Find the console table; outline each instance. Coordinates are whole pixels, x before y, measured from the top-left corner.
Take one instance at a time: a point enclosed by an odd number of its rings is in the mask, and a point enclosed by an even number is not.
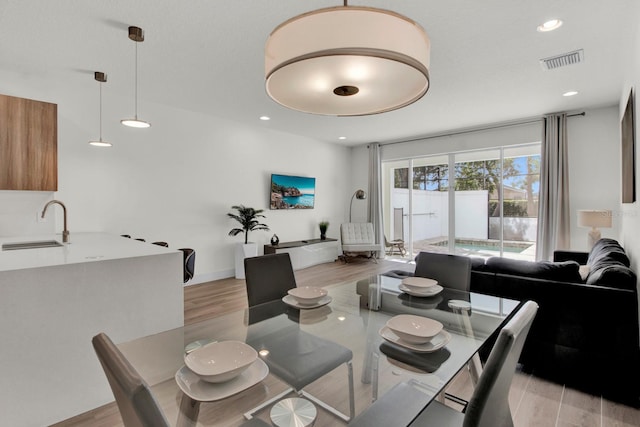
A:
[[[315,239],[287,242],[282,242],[277,245],[264,245],[264,254],[285,253],[289,253],[291,260],[292,266],[294,270],[305,268],[310,266],[328,262],[333,262],[338,256],[340,247],[337,239],[326,238],[328,239]]]

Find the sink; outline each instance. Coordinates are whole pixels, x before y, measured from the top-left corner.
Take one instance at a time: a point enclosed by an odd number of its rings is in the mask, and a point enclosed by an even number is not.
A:
[[[2,245],[2,251],[14,250],[18,250],[40,248],[47,248],[63,246],[63,244],[57,241],[53,240],[46,240],[42,241],[19,242],[13,243],[6,243]]]

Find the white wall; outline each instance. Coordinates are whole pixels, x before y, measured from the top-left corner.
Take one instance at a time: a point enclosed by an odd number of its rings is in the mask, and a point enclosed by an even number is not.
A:
[[[516,125],[499,128],[460,133],[456,135],[456,131],[449,132],[455,135],[437,137],[425,139],[417,139],[413,141],[402,143],[383,145],[381,149],[381,158],[386,161],[454,152],[458,152],[511,145],[539,142],[541,137],[541,122],[536,122],[520,125]]]
[[[640,196],[640,124],[638,112],[640,108],[638,91],[640,90],[640,17],[636,17],[638,24],[635,26],[634,43],[633,55],[629,55],[630,57],[629,66],[625,69],[626,82],[624,86],[621,90],[620,101],[618,113],[618,120],[621,120],[624,110],[630,89],[633,88],[635,93],[635,139],[636,149],[635,153],[636,177],[636,202],[631,204],[619,204],[618,213],[621,224],[621,240],[631,260],[631,266],[638,275],[640,275],[640,204],[638,200]],[[640,304],[640,291],[638,297]],[[620,171],[620,163],[617,170]],[[637,287],[640,289],[640,282]],[[621,195],[619,199],[621,202]]]
[[[349,201],[357,189],[362,189],[369,193],[368,183],[369,157],[369,152],[366,145],[362,145],[351,149],[352,153],[352,161],[350,165],[350,176],[351,188],[348,188],[349,193]],[[352,208],[352,222],[368,222],[368,205],[369,199],[361,200],[353,199]],[[349,218],[349,213],[350,203],[346,203],[345,218]]]
[[[488,220],[489,216],[488,207],[488,191],[484,190],[476,191],[455,191],[455,234],[456,238],[467,239],[488,239]]]
[[[239,204],[266,209],[264,221],[272,231],[251,233],[250,240],[261,245],[267,243],[275,232],[282,241],[319,237],[318,222],[325,220],[330,222],[328,237],[339,237],[339,224],[348,216],[348,202],[351,194],[350,149],[272,130],[256,118],[256,126],[250,127],[226,120],[161,105],[139,102],[138,115],[153,124],[146,130],[124,128],[118,120],[132,114],[132,100],[110,95],[107,84],[103,88],[103,138],[113,143],[114,147],[107,149],[92,147],[87,142],[98,137],[98,94],[95,80],[83,77],[83,83],[62,81],[55,87],[41,87],[28,76],[0,73],[0,93],[58,103],[58,136],[59,184],[57,193],[0,191],[0,235],[31,235],[62,230],[62,216],[57,207],[47,215],[48,224],[37,224],[35,215],[49,198],[57,198],[67,205],[70,234],[79,231],[102,231],[144,238],[148,241],[166,240],[172,248],[189,247],[196,249],[196,279],[191,283],[234,276],[234,244],[244,239],[226,235],[236,225],[226,215],[232,205]],[[316,177],[316,205],[310,210],[272,211],[268,209],[270,177],[271,172]]]
[[[449,192],[444,192],[421,190],[413,190],[413,232],[414,240],[421,240],[439,237],[448,236],[449,204]],[[481,190],[479,191],[456,191],[456,237],[464,239],[488,239],[488,214],[487,191]],[[402,208],[405,213],[409,213],[409,189],[395,188],[391,192],[391,205],[395,208]],[[409,242],[408,223],[408,216],[403,219],[404,240]],[[393,225],[389,224],[388,229],[392,229]]]
[[[613,213],[612,229],[601,229],[602,237],[609,237],[620,241],[621,220],[619,207],[621,195],[620,146],[618,111],[617,106],[586,111],[586,117],[576,117],[568,119],[568,128],[569,186],[571,217],[571,237],[570,242],[572,250],[589,251],[587,239],[588,228],[581,228],[577,226],[577,210],[586,209],[610,209]]]

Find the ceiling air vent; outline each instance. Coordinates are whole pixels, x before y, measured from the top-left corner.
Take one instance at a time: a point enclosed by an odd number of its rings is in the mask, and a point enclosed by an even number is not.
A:
[[[540,62],[544,70],[551,70],[569,65],[580,63],[584,60],[584,53],[582,48],[578,50],[558,55],[551,57],[541,59]]]

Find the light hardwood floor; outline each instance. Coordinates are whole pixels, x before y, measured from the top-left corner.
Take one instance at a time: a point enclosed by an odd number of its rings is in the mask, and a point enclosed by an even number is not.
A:
[[[554,383],[540,379],[533,375],[517,372],[513,382],[509,398],[516,427],[535,427],[542,426],[565,427],[640,427],[640,410],[625,406]],[[185,324],[191,324],[246,307],[245,280],[230,278],[211,282],[188,286],[184,289]],[[379,260],[377,264],[367,260],[356,260],[347,264],[340,262],[323,264],[294,272],[299,285],[325,286],[357,278],[367,274],[381,273],[393,269],[399,269],[412,271],[414,266],[392,260]],[[123,426],[116,405],[112,403],[56,424],[55,427],[77,427],[81,426],[110,427]],[[454,380],[448,391],[458,396],[468,399],[472,390],[470,380],[465,371]],[[333,422],[327,421],[321,425],[331,426]]]

